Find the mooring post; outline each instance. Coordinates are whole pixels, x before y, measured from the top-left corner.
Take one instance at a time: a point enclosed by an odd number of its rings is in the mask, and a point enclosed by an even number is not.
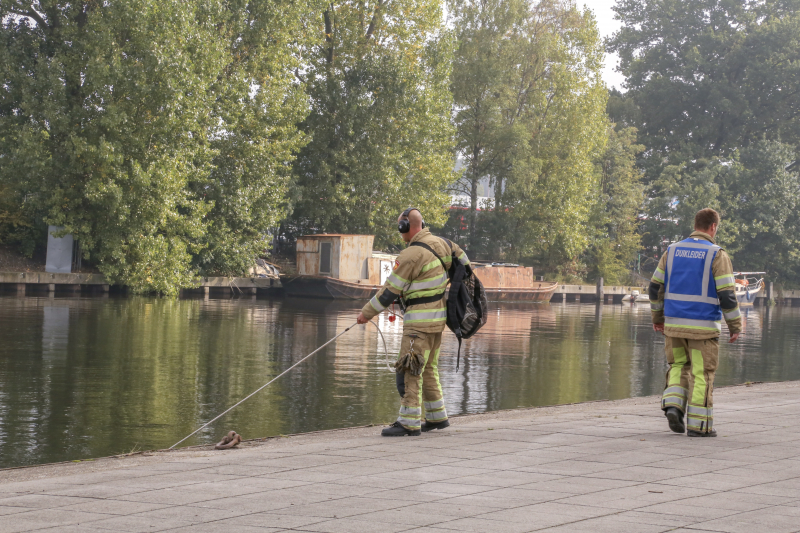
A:
[[[773,282],[769,282],[767,286],[767,294],[766,303],[769,307],[769,305],[773,305],[775,302],[774,293]]]
[[[596,292],[596,298],[598,303],[604,303],[604,281],[603,277],[599,277],[597,281]]]

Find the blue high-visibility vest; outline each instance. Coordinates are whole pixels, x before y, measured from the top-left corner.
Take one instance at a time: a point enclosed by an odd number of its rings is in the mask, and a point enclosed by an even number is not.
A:
[[[721,247],[702,239],[689,238],[669,246],[668,251],[664,283],[665,292],[664,299],[664,307],[665,325],[692,329],[721,331],[722,312],[717,294],[716,284],[712,270],[712,263]]]

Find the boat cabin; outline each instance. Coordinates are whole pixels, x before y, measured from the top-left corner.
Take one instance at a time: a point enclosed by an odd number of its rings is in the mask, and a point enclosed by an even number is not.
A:
[[[303,235],[297,239],[296,255],[297,271],[299,275],[326,277],[346,281],[376,285],[382,285],[390,273],[396,256],[373,251],[374,235],[336,234]]]
[[[473,261],[471,264],[481,282],[485,287],[500,288],[530,288],[535,286],[536,281],[532,267],[524,267],[516,264],[500,263],[491,263],[479,261]]]
[[[298,237],[296,250],[297,276],[285,282],[284,289],[287,295],[324,298],[365,300],[373,296],[391,275],[397,256],[372,250],[374,239],[372,235],[321,234]],[[532,268],[515,264],[472,261],[475,274],[482,281],[488,300],[533,301],[549,301],[557,287],[557,282],[546,282],[542,278],[536,279]]]

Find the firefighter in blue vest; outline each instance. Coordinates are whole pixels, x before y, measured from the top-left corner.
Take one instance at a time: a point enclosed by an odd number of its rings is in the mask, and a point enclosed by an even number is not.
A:
[[[664,333],[666,355],[669,366],[661,405],[672,431],[694,437],[716,437],[713,421],[713,382],[718,363],[719,339],[721,332],[721,321],[724,316],[730,333],[729,343],[736,342],[741,331],[741,316],[734,288],[734,278],[730,259],[726,252],[714,242],[720,220],[719,213],[707,207],[695,215],[695,230],[688,239],[672,244],[661,258],[650,284],[649,293],[654,331]]]

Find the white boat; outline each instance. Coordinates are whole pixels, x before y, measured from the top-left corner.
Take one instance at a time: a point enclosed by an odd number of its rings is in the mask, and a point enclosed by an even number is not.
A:
[[[646,294],[642,294],[637,290],[632,290],[631,294],[623,296],[622,301],[632,303],[649,303],[649,296]]]
[[[764,281],[763,276],[766,272],[734,272],[735,286],[735,293],[740,306],[749,306],[753,305],[757,296],[764,286]]]

